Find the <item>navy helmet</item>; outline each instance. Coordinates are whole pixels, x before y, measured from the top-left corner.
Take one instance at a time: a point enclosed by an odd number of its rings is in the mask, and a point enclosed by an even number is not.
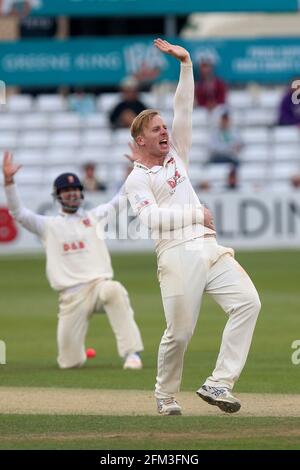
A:
[[[53,185],[53,191],[56,196],[59,194],[60,190],[68,188],[80,189],[82,192],[83,188],[81,182],[76,174],[72,173],[63,173],[56,178]]]

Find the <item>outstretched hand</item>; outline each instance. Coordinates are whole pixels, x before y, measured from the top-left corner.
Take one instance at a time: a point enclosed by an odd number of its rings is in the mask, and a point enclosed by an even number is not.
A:
[[[213,218],[212,214],[208,208],[206,207],[204,207],[204,226],[212,230],[215,230],[215,227]]]
[[[4,152],[2,168],[4,179],[6,185],[14,183],[13,182],[13,177],[21,167],[21,165],[19,164],[14,164],[13,161],[13,156],[11,152],[7,151]]]
[[[165,40],[164,41],[160,38],[154,40],[154,45],[161,51],[170,55],[174,57],[180,61],[186,63],[190,62],[190,55],[188,51],[184,48],[178,45],[174,45]]]
[[[131,153],[129,154],[124,154],[124,155],[129,161],[133,163],[139,159],[140,157],[139,153],[138,152],[138,147],[136,143],[134,142],[129,142],[128,145],[130,149]]]

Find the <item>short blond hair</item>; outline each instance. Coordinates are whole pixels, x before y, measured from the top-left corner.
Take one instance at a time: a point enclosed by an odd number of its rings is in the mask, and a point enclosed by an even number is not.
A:
[[[159,114],[158,110],[152,109],[146,109],[137,115],[133,121],[130,129],[132,138],[135,139],[141,134],[143,133],[144,128],[148,126],[153,117]]]

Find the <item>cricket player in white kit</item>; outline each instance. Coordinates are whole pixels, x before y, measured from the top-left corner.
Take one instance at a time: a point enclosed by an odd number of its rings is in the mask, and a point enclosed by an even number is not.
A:
[[[89,321],[94,311],[105,311],[116,338],[118,353],[124,360],[124,369],[140,369],[142,364],[139,354],[143,349],[141,337],[126,290],[119,282],[113,280],[113,273],[110,256],[103,237],[100,236],[101,227],[98,223],[111,209],[118,206],[119,196],[115,197],[110,203],[104,204],[86,212],[80,206],[83,199],[83,188],[77,176],[71,173],[66,173],[57,177],[54,183],[53,194],[62,207],[57,216],[44,216],[36,214],[21,205],[13,178],[20,166],[13,163],[11,153],[5,152],[3,162],[3,171],[8,207],[15,218],[22,226],[40,238],[46,250],[46,271],[51,287],[59,293],[59,308],[57,333],[58,353],[57,361],[60,368],[70,368],[82,366],[86,360],[85,341]]]
[[[194,90],[192,63],[188,51],[179,46],[172,45],[166,41],[157,38],[155,45],[163,52],[171,55],[180,61],[180,77],[174,99],[174,117],[170,137],[165,123],[156,110],[145,110],[136,117],[130,130],[136,146],[134,167],[125,184],[126,192],[133,209],[143,223],[149,227],[156,242],[158,261],[158,274],[167,326],[161,341],[158,354],[158,369],[155,393],[159,415],[181,414],[181,408],[175,399],[175,394],[179,391],[182,374],[184,354],[191,338],[198,318],[203,293],[208,291],[228,316],[215,369],[197,393],[202,399],[226,412],[233,413],[240,409],[240,403],[231,391],[245,364],[257,318],[260,310],[260,301],[255,287],[247,274],[234,258],[234,250],[218,245],[212,217],[209,211],[201,205],[188,177],[188,154],[191,144],[192,117]]]

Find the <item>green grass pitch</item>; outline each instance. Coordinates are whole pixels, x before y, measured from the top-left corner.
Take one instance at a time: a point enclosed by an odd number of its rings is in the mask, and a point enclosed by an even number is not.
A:
[[[91,321],[86,345],[97,349],[97,357],[80,370],[60,371],[56,365],[56,343],[57,297],[47,284],[44,273],[44,259],[40,257],[0,257],[0,306],[1,318],[0,339],[7,343],[7,364],[0,366],[1,386],[56,387],[107,389],[129,389],[152,390],[155,383],[157,350],[164,327],[164,319],[158,283],[156,277],[156,260],[154,254],[124,254],[113,256],[115,278],[125,285],[129,293],[143,337],[145,348],[143,355],[144,369],[134,374],[123,373],[121,361],[117,354],[114,338],[105,315],[95,315]],[[58,416],[1,415],[0,420],[0,436],[9,436],[0,442],[0,449],[38,449],[43,448],[88,449],[138,449],[216,449],[255,448],[260,449],[299,448],[299,435],[287,432],[300,426],[300,418],[254,418],[218,416],[214,417],[154,417]],[[300,365],[293,365],[291,360],[293,340],[300,339],[299,317],[300,303],[299,275],[300,271],[300,251],[238,252],[236,258],[250,274],[260,294],[262,307],[248,361],[242,375],[235,388],[235,392],[272,393],[299,393],[299,381]],[[182,389],[194,393],[214,366],[226,317],[218,306],[207,295],[204,299],[195,334],[186,353]],[[98,430],[121,433],[117,441],[86,438]],[[74,433],[74,439],[62,440],[54,435],[57,430]],[[189,431],[207,428],[207,438],[200,440]],[[280,439],[267,431],[277,427],[283,429]],[[172,435],[179,430],[183,433],[180,440]],[[236,431],[228,434],[228,439],[224,439],[224,433],[229,429]],[[135,434],[140,430],[144,438],[136,439]],[[246,427],[254,432],[242,434]],[[40,430],[39,439],[35,437],[34,431]],[[48,435],[43,425],[47,422]],[[128,428],[132,432],[126,437]],[[25,437],[21,439],[21,429]]]

